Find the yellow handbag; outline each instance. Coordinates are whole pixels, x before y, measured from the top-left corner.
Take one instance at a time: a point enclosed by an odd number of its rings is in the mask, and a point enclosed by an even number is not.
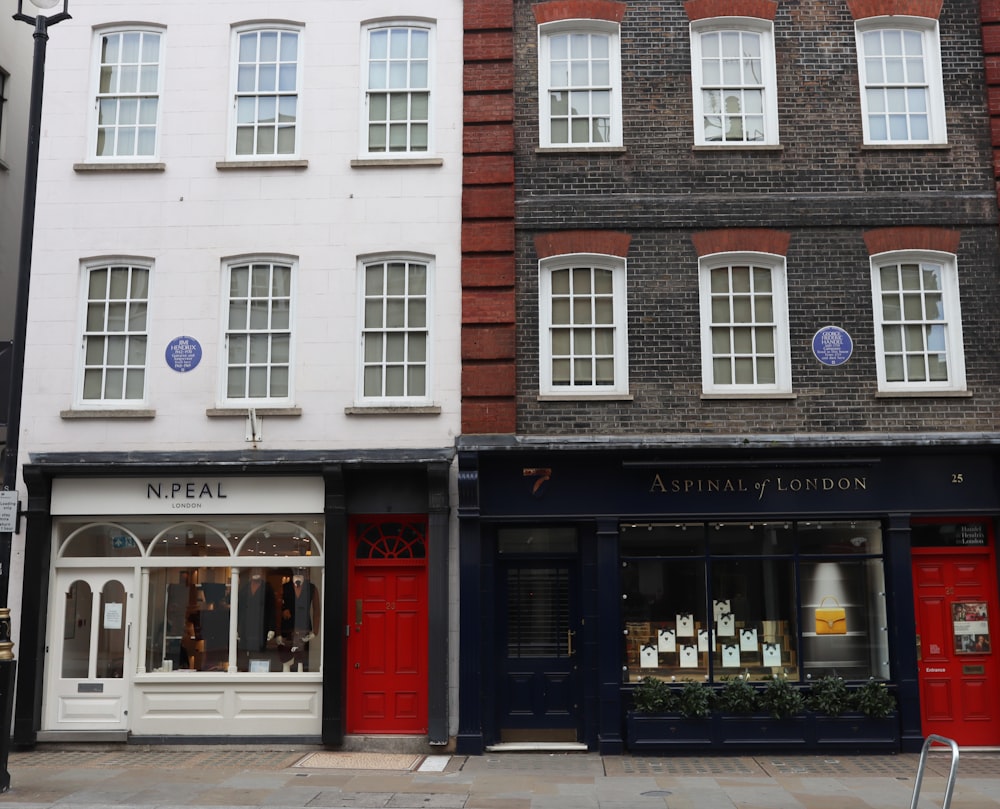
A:
[[[830,595],[823,598],[815,611],[815,631],[817,635],[843,635],[847,633],[845,608],[840,605],[838,600]],[[833,601],[836,607],[824,607],[827,600]]]

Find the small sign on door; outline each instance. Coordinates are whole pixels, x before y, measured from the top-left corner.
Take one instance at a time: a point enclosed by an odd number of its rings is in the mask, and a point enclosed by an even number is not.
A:
[[[987,607],[987,602],[953,602],[951,606],[953,627],[954,649],[956,654],[982,654],[991,652],[991,647]]]

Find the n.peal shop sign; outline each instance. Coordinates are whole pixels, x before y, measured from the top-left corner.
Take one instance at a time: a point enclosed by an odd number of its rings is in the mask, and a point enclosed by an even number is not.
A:
[[[125,515],[152,514],[194,514],[199,515],[222,514],[322,513],[324,488],[322,477],[247,477],[93,478],[58,478],[53,480],[51,514],[58,515],[120,514]]]

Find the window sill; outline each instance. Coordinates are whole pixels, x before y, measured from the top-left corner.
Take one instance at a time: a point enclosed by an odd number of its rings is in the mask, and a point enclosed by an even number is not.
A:
[[[953,147],[947,143],[864,143],[859,147],[863,151],[900,151],[929,150],[946,151]]]
[[[249,406],[243,407],[210,408],[206,410],[206,416],[210,418],[245,418],[249,410],[253,409],[257,416],[297,417],[302,415],[302,409],[298,407],[279,407],[269,406],[255,407]]]
[[[626,146],[540,146],[535,148],[535,154],[608,154],[615,155],[627,153]]]
[[[350,160],[350,167],[355,168],[387,168],[441,166],[445,163],[442,158],[428,157],[424,158],[402,157],[394,158],[389,157],[385,158],[359,158]]]
[[[60,411],[60,418],[69,420],[70,419],[153,419],[156,415],[156,410],[143,408],[131,409],[112,409],[72,409]]]
[[[719,144],[697,144],[692,147],[693,152],[744,151],[760,151],[781,152],[784,150],[784,146],[780,144],[734,143],[721,143]]]
[[[703,400],[737,400],[742,399],[765,400],[793,400],[797,398],[797,395],[791,392],[762,392],[745,391],[741,392],[703,392],[700,397]]]
[[[376,415],[438,415],[443,411],[439,405],[422,405],[372,406],[358,405],[344,408],[345,415],[363,416]]]
[[[552,402],[557,401],[634,401],[634,396],[629,393],[614,392],[602,393],[579,393],[575,392],[557,393],[552,392],[548,393],[539,393],[537,397],[537,401],[544,402],[548,401]]]
[[[73,164],[73,171],[80,173],[103,172],[163,172],[167,168],[164,162],[85,162]]]
[[[916,390],[912,391],[880,391],[876,393],[876,399],[901,398],[972,398],[973,392],[966,390]]]
[[[303,169],[308,167],[308,160],[302,159],[278,159],[276,160],[261,160],[217,161],[216,166],[217,170],[242,170],[265,169]]]

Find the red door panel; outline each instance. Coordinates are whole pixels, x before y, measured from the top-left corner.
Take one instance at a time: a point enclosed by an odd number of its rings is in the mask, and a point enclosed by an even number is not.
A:
[[[348,589],[348,612],[351,622],[348,636],[347,709],[347,733],[425,733],[427,729],[427,626],[426,519],[394,516],[373,518],[358,518],[352,522],[354,558]]]
[[[912,565],[918,645],[918,674],[924,736],[934,733],[954,739],[962,746],[994,746],[1000,743],[1000,724],[992,720],[1000,711],[1000,669],[995,652],[974,650],[964,643],[962,624],[966,605],[984,606],[993,642],[1000,617],[997,605],[996,569],[991,537],[989,546],[984,548],[914,548]]]

